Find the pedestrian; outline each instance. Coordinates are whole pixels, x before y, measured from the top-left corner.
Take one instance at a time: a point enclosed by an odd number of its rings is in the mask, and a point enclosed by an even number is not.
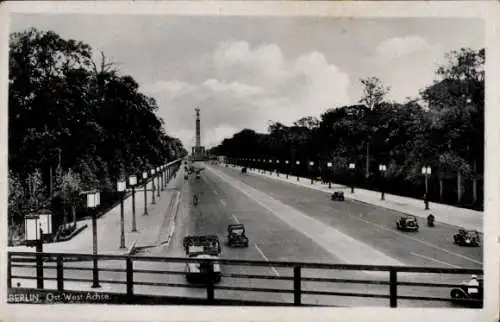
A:
[[[471,279],[468,284],[468,292],[470,295],[477,294],[479,291],[479,283],[476,275],[472,275],[471,278]]]

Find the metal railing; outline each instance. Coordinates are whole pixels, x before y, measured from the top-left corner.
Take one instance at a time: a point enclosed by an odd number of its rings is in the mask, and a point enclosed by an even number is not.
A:
[[[66,283],[80,283],[82,291],[87,291],[91,284],[112,284],[125,286],[125,291],[116,293],[126,296],[128,303],[134,303],[134,296],[144,296],[144,292],[135,293],[135,288],[140,286],[159,287],[165,288],[164,294],[169,294],[169,290],[175,288],[194,289],[205,289],[206,295],[203,300],[199,299],[197,303],[212,304],[221,303],[222,298],[215,298],[215,291],[230,291],[232,299],[241,304],[250,303],[244,293],[253,292],[288,294],[292,299],[292,303],[280,302],[269,302],[270,305],[309,305],[303,301],[304,296],[366,298],[383,299],[388,300],[389,307],[396,308],[399,300],[420,301],[459,302],[459,305],[482,306],[482,299],[463,299],[457,300],[450,297],[429,296],[425,293],[414,295],[405,295],[400,293],[401,288],[425,288],[427,291],[440,288],[445,290],[448,294],[451,289],[463,286],[457,282],[445,283],[430,280],[429,274],[438,275],[437,279],[443,279],[444,275],[454,276],[475,274],[482,275],[483,269],[441,268],[395,266],[333,264],[296,262],[219,259],[214,260],[220,265],[223,283],[218,283],[209,277],[200,284],[192,284],[183,282],[186,274],[185,267],[189,263],[213,262],[213,259],[179,258],[167,257],[112,255],[97,255],[98,263],[113,262],[115,267],[99,267],[99,273],[123,273],[125,279],[100,279],[99,274],[94,274],[93,278],[83,278],[79,276],[72,276],[71,272],[80,271],[92,271],[92,267],[75,266],[74,259],[84,263],[93,261],[94,255],[70,253],[44,253],[8,252],[7,285],[9,290],[14,290],[13,281],[37,280],[36,287],[23,287],[23,289],[34,290],[52,289],[59,292],[67,291]],[[340,285],[363,286],[362,292],[342,292]],[[242,286],[232,280],[246,281],[265,280],[264,286],[256,285]],[[351,278],[358,276],[360,271],[368,273],[378,273],[379,279]],[[20,275],[15,270],[36,269],[34,274]],[[367,292],[371,285],[389,292],[383,293]],[[148,265],[157,266],[159,262],[165,265],[164,269],[149,269]],[[248,273],[257,268],[268,272],[264,274]],[[54,275],[44,277],[44,272],[56,270]],[[152,276],[161,276],[160,281],[143,278]],[[269,287],[273,281],[280,281],[278,287]],[[43,288],[50,280],[53,288]],[[235,298],[235,292],[243,292],[241,297]],[[414,277],[409,281],[403,280],[410,275]],[[142,269],[134,266],[139,264],[147,267]],[[162,278],[165,276],[177,276],[174,278]],[[416,277],[424,281],[413,281]],[[348,275],[339,277],[334,274]],[[176,266],[177,270],[167,265]],[[271,267],[276,274],[271,274]],[[283,271],[279,275],[277,269]],[[323,274],[312,273],[319,271]],[[325,277],[319,275],[330,275]]]

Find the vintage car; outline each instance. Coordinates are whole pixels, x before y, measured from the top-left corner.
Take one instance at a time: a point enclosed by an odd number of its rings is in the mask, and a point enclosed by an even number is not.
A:
[[[346,200],[344,198],[344,192],[340,191],[335,191],[331,196],[331,200],[336,201],[342,201]]]
[[[249,243],[249,240],[245,233],[245,228],[243,224],[230,224],[227,229],[228,234],[227,237],[226,242],[228,246],[233,247],[233,246],[238,247],[248,247]]]
[[[199,259],[199,260],[186,263],[186,278],[189,283],[206,283],[210,281],[216,283],[220,282],[222,275],[220,265],[217,261],[221,252],[221,247],[217,236],[213,235],[207,235],[203,236],[188,236],[184,238],[183,244],[188,258]]]
[[[412,215],[404,215],[406,216],[402,216],[397,219],[396,226],[398,230],[407,231],[415,231],[415,232],[419,230],[419,227],[418,222],[416,217]]]
[[[197,171],[196,172],[195,177],[197,180],[201,179],[201,174],[199,170]]]
[[[451,289],[450,296],[455,303],[465,302],[460,300],[482,300],[484,295],[483,286],[483,277],[477,278],[479,286],[475,292],[470,291],[474,288],[469,285],[467,281],[462,282],[461,286]],[[482,303],[474,303],[480,305]]]
[[[471,246],[475,247],[480,246],[480,237],[478,232],[473,230],[471,230],[459,229],[458,233],[454,234],[453,239],[454,239],[454,243],[460,246]]]

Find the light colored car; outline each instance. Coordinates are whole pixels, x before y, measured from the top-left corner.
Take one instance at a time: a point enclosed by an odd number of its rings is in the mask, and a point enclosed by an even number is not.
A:
[[[216,236],[192,236],[184,238],[184,245],[188,258],[192,258],[201,259],[201,261],[189,262],[186,265],[186,278],[189,283],[205,283],[210,280],[216,283],[220,282],[222,274],[220,264],[216,261],[219,257],[221,251],[220,244]],[[202,260],[206,258],[206,262]]]

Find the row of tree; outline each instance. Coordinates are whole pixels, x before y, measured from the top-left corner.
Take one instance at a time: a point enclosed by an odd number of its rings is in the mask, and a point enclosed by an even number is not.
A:
[[[424,194],[422,166],[432,167],[430,198],[438,201],[482,209],[482,178],[484,158],[484,73],[485,51],[462,48],[447,55],[449,62],[436,71],[436,81],[420,92],[420,97],[403,103],[389,102],[385,99],[390,90],[376,76],[360,80],[365,90],[358,105],[337,107],[326,110],[319,119],[311,116],[303,117],[290,126],[277,122],[270,121],[267,133],[258,133],[249,129],[244,129],[211,150],[212,154],[225,155],[231,158],[274,159],[281,160],[281,169],[285,160],[291,160],[288,170],[307,174],[315,170],[324,175],[331,174],[338,181],[351,181],[347,164],[355,162],[356,184],[375,189],[379,188],[383,177],[387,189],[392,192],[420,198]],[[387,172],[379,173],[379,164],[387,165]],[[310,160],[315,163],[314,169],[307,168]],[[333,168],[327,171],[327,162],[333,162]],[[296,167],[296,160],[301,160],[301,165]]]
[[[59,219],[66,221],[67,210],[73,213],[73,220],[76,220],[75,209],[83,191],[96,188],[104,192],[114,191],[117,178],[126,174],[137,174],[145,170],[186,155],[186,151],[179,140],[170,136],[165,132],[163,120],[155,114],[159,107],[154,99],[139,92],[137,82],[130,76],[120,75],[115,64],[108,61],[102,52],[100,62],[94,61],[91,46],[78,41],[63,39],[54,32],[31,29],[10,34],[9,85],[9,205],[10,223],[15,226],[21,222],[24,215],[41,207],[52,207]]]

